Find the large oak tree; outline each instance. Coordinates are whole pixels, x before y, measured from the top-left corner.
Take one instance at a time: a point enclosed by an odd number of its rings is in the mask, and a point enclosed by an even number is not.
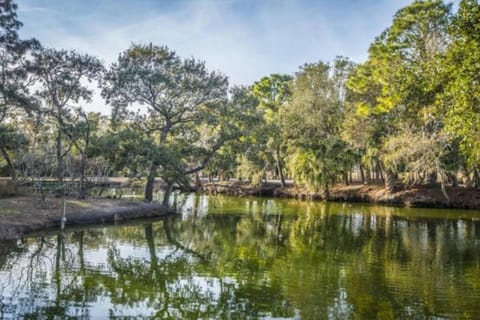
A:
[[[116,119],[128,113],[126,108],[144,105],[147,109],[137,113],[132,124],[140,128],[142,132],[154,141],[154,145],[146,156],[150,162],[145,189],[145,199],[150,202],[153,198],[154,179],[158,174],[166,184],[164,203],[168,203],[168,198],[174,184],[184,184],[188,175],[203,169],[208,161],[223,143],[226,127],[220,125],[226,118],[222,108],[226,106],[228,82],[225,76],[216,72],[208,72],[204,63],[193,58],[182,59],[173,51],[163,46],[134,44],[122,54],[106,74],[104,81],[103,95],[113,108],[113,115]]]

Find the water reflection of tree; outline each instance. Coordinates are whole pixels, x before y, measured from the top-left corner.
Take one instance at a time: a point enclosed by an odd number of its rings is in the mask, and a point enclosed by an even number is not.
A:
[[[226,317],[230,315],[259,315],[269,312],[273,301],[282,299],[277,288],[273,288],[264,282],[267,278],[254,276],[251,269],[246,272],[239,273],[243,267],[251,268],[252,264],[247,262],[244,266],[236,264],[237,270],[225,270],[213,261],[212,255],[219,254],[215,248],[215,242],[210,242],[211,247],[205,251],[200,251],[206,248],[205,244],[191,247],[186,244],[199,243],[194,241],[188,241],[185,245],[186,234],[191,234],[192,228],[203,231],[195,235],[209,241],[213,240],[217,241],[216,237],[204,238],[213,230],[223,232],[226,228],[216,228],[207,223],[200,226],[170,220],[154,226],[148,225],[144,226],[146,244],[149,250],[149,259],[145,261],[121,256],[119,251],[112,248],[109,253],[109,263],[114,271],[117,282],[111,289],[112,302],[121,305],[134,305],[140,302],[147,302],[147,307],[155,311],[155,316],[162,318],[186,318],[190,319]],[[160,260],[157,255],[157,243],[161,246],[171,246],[167,254]],[[252,285],[252,281],[259,284],[256,288]],[[247,277],[239,279],[240,275],[247,275]]]
[[[74,256],[77,247],[73,242],[75,235],[70,235],[66,241],[63,234],[53,236],[45,236],[37,238],[25,239],[21,242],[15,242],[15,246],[24,248],[9,258],[7,265],[0,268],[2,272],[1,278],[3,282],[0,288],[8,288],[7,295],[12,297],[7,306],[4,302],[2,311],[7,310],[7,314],[0,314],[0,318],[6,317],[17,318],[49,318],[60,315],[76,314],[78,316],[88,316],[88,310],[86,302],[96,300],[99,290],[89,290],[89,286],[84,283],[78,283],[78,264],[82,265],[82,260]],[[0,296],[4,296],[2,290],[0,290]],[[79,302],[85,302],[81,306]]]
[[[223,268],[233,269],[231,261],[248,257],[255,257],[262,261],[253,264],[267,270],[270,283],[278,279],[282,284],[282,294],[298,308],[303,318],[329,317],[354,312],[367,318],[375,317],[386,318],[408,317],[415,313],[427,316],[447,314],[453,310],[463,310],[464,314],[472,314],[477,308],[473,306],[475,299],[465,299],[461,289],[466,287],[470,297],[479,297],[479,286],[474,284],[476,278],[471,276],[479,267],[479,250],[478,240],[466,243],[466,238],[478,239],[476,222],[452,220],[434,221],[424,218],[395,218],[398,209],[386,208],[361,207],[342,215],[337,214],[338,205],[323,204],[319,209],[317,205],[304,207],[304,213],[283,223],[281,229],[288,230],[288,247],[275,251],[273,267],[269,262],[273,246],[265,232],[271,222],[271,215],[257,215],[263,211],[257,207],[239,222],[235,241],[225,239],[225,243],[234,243],[234,252],[222,249],[218,259]],[[464,228],[463,233],[457,231],[459,223]],[[243,270],[254,272],[255,268],[247,268]],[[456,286],[452,286],[452,279],[456,279]],[[443,299],[450,299],[446,305]],[[402,306],[410,306],[402,310]]]
[[[109,316],[129,315],[133,312],[161,318],[197,318],[292,317],[297,315],[304,319],[339,318],[396,318],[445,316],[451,312],[461,311],[464,317],[479,317],[476,299],[480,296],[480,227],[478,222],[463,220],[442,220],[398,218],[393,208],[351,207],[333,204],[278,204],[262,200],[249,200],[247,214],[236,214],[234,210],[226,209],[227,214],[220,213],[228,203],[218,201],[212,213],[199,216],[201,201],[197,201],[184,217],[136,226],[75,232],[64,235],[30,239],[11,252],[0,267],[4,275],[14,263],[33,275],[19,279],[23,292],[36,293],[37,300],[17,308],[16,315],[38,316],[72,314],[88,316],[96,301],[108,298],[111,305]],[[89,252],[108,247],[108,257],[103,263],[89,260]],[[57,290],[51,298],[38,283],[49,283]],[[139,251],[137,256],[122,251],[126,247]],[[243,205],[239,202],[232,204],[237,208]]]

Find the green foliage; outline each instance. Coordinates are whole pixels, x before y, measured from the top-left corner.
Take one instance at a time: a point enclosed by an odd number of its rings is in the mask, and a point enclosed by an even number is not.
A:
[[[0,152],[5,160],[5,172],[9,175],[11,179],[15,182],[16,178],[16,167],[13,159],[17,159],[17,154],[25,150],[28,144],[28,140],[25,134],[21,133],[12,125],[6,125],[0,124]]]
[[[252,92],[259,102],[259,107],[264,110],[266,119],[270,122],[274,121],[275,115],[279,110],[279,109],[288,99],[291,93],[288,84],[292,77],[288,75],[274,74],[267,77],[263,77],[260,81],[255,82],[252,87]]]
[[[119,113],[132,103],[138,103],[147,106],[147,111],[150,116],[156,118],[162,128],[167,128],[168,133],[172,126],[188,123],[202,121],[207,115],[198,111],[207,111],[209,107],[217,105],[225,100],[227,87],[227,79],[223,75],[207,71],[204,63],[193,59],[182,59],[166,47],[160,47],[152,45],[134,45],[119,56],[119,61],[111,66],[110,70],[106,73],[103,88],[103,95],[114,108],[115,115]],[[160,131],[156,128],[150,128],[154,131]]]
[[[260,121],[253,131],[249,142],[252,148],[246,154],[242,159],[241,171],[245,173],[250,177],[254,177],[257,185],[268,170],[275,171],[283,186],[285,182],[283,165],[285,154],[285,142],[282,136],[282,129],[280,117],[281,111],[291,95],[289,84],[292,78],[288,75],[273,74],[254,83],[251,89],[252,94],[257,100],[257,116]]]
[[[21,137],[25,137],[20,132],[16,132],[13,124],[19,116],[24,115],[35,107],[35,100],[29,94],[28,86],[31,84],[27,66],[26,57],[28,51],[33,48],[40,46],[36,40],[20,40],[18,32],[22,24],[17,18],[17,5],[9,0],[0,2],[0,124],[1,128],[0,149],[3,157],[7,164],[9,174],[12,180],[16,180],[16,169],[14,165],[15,159],[11,159],[10,151],[15,143]],[[18,147],[24,144],[19,142]]]
[[[337,174],[342,173],[343,168],[339,167],[338,160],[336,156],[340,152],[344,152],[344,145],[336,141],[323,142],[322,145],[317,145],[313,148],[296,148],[295,152],[291,153],[288,158],[288,165],[296,182],[300,184],[305,185],[309,188],[316,191],[323,188],[327,188],[330,183],[335,182],[337,178]]]
[[[230,91],[230,98],[227,105],[228,111],[228,128],[230,137],[215,154],[209,162],[206,168],[205,172],[225,178],[237,176],[237,174],[244,178],[252,179],[252,176],[263,170],[260,169],[253,169],[255,161],[254,158],[259,152],[258,136],[256,136],[257,128],[263,126],[263,119],[262,115],[257,108],[258,104],[257,98],[251,93],[251,89],[247,87],[233,87]],[[253,179],[257,184],[260,180]],[[244,165],[239,167],[240,164]]]
[[[1,146],[8,150],[18,150],[27,145],[28,145],[28,140],[25,134],[18,132],[13,125],[0,125],[0,146]]]
[[[321,62],[314,64],[305,64],[296,75],[291,87],[292,96],[282,115],[282,123],[285,136],[288,141],[288,167],[297,181],[313,189],[328,188],[328,185],[336,181],[339,175],[350,170],[352,165],[352,153],[340,137],[340,131],[344,117],[345,89],[345,82],[352,67],[350,61],[338,57],[333,66]]]
[[[460,142],[461,153],[467,158],[467,166],[474,170],[479,168],[480,158],[480,111],[480,38],[479,34],[480,26],[480,6],[477,1],[469,1],[465,0],[460,2],[459,9],[451,29],[452,36],[455,40],[449,48],[445,60],[445,68],[442,76],[449,80],[444,95],[439,99],[444,116],[445,130],[455,136]]]
[[[80,54],[74,51],[47,49],[42,48],[32,52],[33,60],[30,64],[30,71],[37,77],[38,83],[41,86],[37,93],[40,97],[44,99],[48,112],[55,116],[59,122],[68,110],[68,105],[72,103],[77,103],[82,100],[87,102],[91,101],[93,90],[86,85],[83,81],[90,82],[94,80],[98,80],[103,70],[101,62],[95,57],[85,54]]]
[[[453,168],[453,163],[439,163],[439,159],[451,159],[452,157],[442,156],[443,152],[450,153],[454,143],[452,135],[443,132],[448,107],[439,105],[440,99],[444,94],[448,78],[441,73],[445,57],[452,40],[448,33],[452,20],[451,7],[438,0],[416,1],[396,13],[392,25],[377,38],[370,48],[368,61],[358,66],[348,81],[348,87],[351,92],[349,103],[351,111],[344,124],[344,138],[365,155],[376,154],[376,158],[383,161],[383,167],[396,172],[408,171],[413,174],[420,174],[427,171],[442,173],[444,167]]]

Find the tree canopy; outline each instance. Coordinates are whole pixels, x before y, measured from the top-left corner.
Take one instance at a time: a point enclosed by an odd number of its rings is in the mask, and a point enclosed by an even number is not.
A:
[[[133,45],[120,55],[117,63],[113,64],[104,77],[103,95],[113,107],[114,117],[126,114],[126,108],[135,104],[147,106],[146,112],[139,112],[129,121],[152,140],[151,149],[147,156],[150,164],[145,192],[145,199],[151,201],[153,198],[153,188],[154,178],[158,175],[168,184],[168,193],[175,183],[182,183],[186,175],[194,173],[205,168],[206,163],[221,146],[226,136],[222,115],[225,110],[228,86],[227,78],[221,74],[207,71],[205,63],[192,59],[181,59],[170,49],[153,45]]]
[[[197,185],[201,176],[223,180],[235,178],[259,185],[274,179],[285,188],[292,179],[295,186],[321,192],[328,198],[328,191],[335,183],[383,183],[387,191],[394,192],[400,183],[406,187],[420,183],[432,188],[438,185],[448,200],[448,185],[480,188],[480,31],[480,5],[475,0],[461,0],[457,9],[442,0],[416,0],[398,11],[389,26],[372,41],[365,61],[355,63],[345,57],[303,64],[294,75],[272,73],[246,86],[230,86],[227,76],[218,71],[209,71],[204,61],[179,56],[174,50],[159,44],[134,43],[118,56],[118,60],[106,67],[97,57],[72,50],[44,48],[34,39],[22,40],[18,33],[22,25],[17,16],[17,6],[12,0],[0,1],[0,171],[14,180],[55,177],[62,182],[66,177],[82,181],[81,196],[85,196],[87,180],[102,176],[122,176],[143,181],[146,201],[152,201],[156,196],[155,178],[160,178],[166,204],[173,188],[192,189],[194,177]],[[111,110],[111,116],[85,112],[86,108],[94,109],[92,97],[99,92]]]

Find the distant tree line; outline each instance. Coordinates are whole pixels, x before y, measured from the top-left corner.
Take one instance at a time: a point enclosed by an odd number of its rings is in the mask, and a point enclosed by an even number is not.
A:
[[[306,63],[293,75],[271,74],[248,86],[230,86],[225,75],[207,70],[204,62],[191,58],[182,58],[169,48],[152,44],[133,44],[119,55],[118,60],[106,68],[97,57],[72,51],[44,47],[35,39],[20,39],[18,32],[22,25],[17,16],[17,5],[11,0],[0,1],[0,171],[14,182],[41,177],[54,177],[61,182],[68,178],[80,180],[80,197],[86,196],[86,180],[96,177],[119,176],[142,178],[145,182],[145,200],[153,200],[155,176],[164,180],[165,202],[175,186],[189,188],[192,178],[201,174],[220,179],[239,178],[259,185],[268,179],[278,179],[283,186],[290,177],[297,185],[321,192],[328,198],[329,188],[336,183],[351,183],[353,171],[365,183],[382,182],[391,193],[397,181],[407,185],[422,184],[433,187],[439,185],[448,199],[447,185],[480,188],[480,6],[476,0],[461,0],[457,11],[453,12],[452,5],[439,0],[416,1],[394,14],[392,25],[379,35],[370,46],[368,60],[357,65],[343,56],[331,62]],[[112,110],[110,117],[83,110],[91,101],[96,90]]]

